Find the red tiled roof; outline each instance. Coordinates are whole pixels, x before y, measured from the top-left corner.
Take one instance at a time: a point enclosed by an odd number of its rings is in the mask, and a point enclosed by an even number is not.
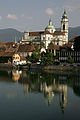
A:
[[[0,57],[11,57],[15,54],[13,52],[0,52]]]
[[[16,44],[13,42],[7,42],[6,45],[10,44],[8,45],[12,44],[11,45]]]
[[[0,45],[5,45],[5,43],[1,41],[0,40]]]
[[[29,35],[32,36],[39,36],[43,33],[45,32],[43,31],[39,31],[41,32],[29,32]]]
[[[61,47],[70,47],[71,49],[72,45],[73,44],[71,44],[67,43],[69,44],[65,44]]]
[[[48,50],[55,50],[53,49],[59,50],[60,46],[58,45],[53,45],[49,46]]]
[[[25,44],[23,45],[19,45],[18,51],[16,52],[31,52],[35,50],[35,49],[34,45],[29,45]]]
[[[20,60],[26,60],[26,58],[22,56],[20,56]]]
[[[45,34],[43,35],[48,34],[52,34],[50,32],[46,30],[47,31],[45,31],[41,34]]]

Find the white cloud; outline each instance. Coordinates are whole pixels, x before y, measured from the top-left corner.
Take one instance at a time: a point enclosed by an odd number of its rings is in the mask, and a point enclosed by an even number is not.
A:
[[[17,20],[18,19],[16,15],[10,14],[9,13],[7,17],[8,19]]]
[[[2,16],[0,16],[0,20],[2,20]]]
[[[46,14],[51,15],[54,13],[52,9],[51,8],[47,8],[45,12]]]
[[[21,18],[23,18],[31,20],[32,18],[32,16],[26,16],[23,14],[22,13]]]

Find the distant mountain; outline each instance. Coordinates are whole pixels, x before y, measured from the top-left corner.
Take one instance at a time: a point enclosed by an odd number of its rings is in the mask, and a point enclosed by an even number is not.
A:
[[[21,40],[21,38],[22,38],[24,33],[17,30],[15,29],[9,28],[7,29],[0,29],[0,40],[4,42],[13,41],[14,43],[15,40],[15,36],[17,41]],[[76,36],[80,36],[80,26],[78,27],[73,27],[75,28],[70,27],[69,30],[69,41],[72,37]],[[55,29],[58,30],[60,30],[60,28]]]
[[[69,29],[69,41],[72,37],[76,36],[80,36],[80,26],[76,27],[73,28],[71,26]]]
[[[0,40],[4,42],[13,41],[15,41],[15,36],[17,41],[21,39],[23,35],[23,33],[15,29],[9,28],[7,29],[0,29]]]
[[[75,36],[80,36],[80,26],[76,27],[69,27],[69,40]],[[56,30],[60,30],[60,28],[56,28]]]

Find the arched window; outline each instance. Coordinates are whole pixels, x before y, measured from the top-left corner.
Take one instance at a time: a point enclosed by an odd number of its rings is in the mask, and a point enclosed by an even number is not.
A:
[[[65,30],[65,23],[63,26],[63,30]]]

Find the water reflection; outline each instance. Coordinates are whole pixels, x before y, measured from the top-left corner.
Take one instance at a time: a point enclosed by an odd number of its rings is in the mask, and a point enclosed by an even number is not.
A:
[[[75,94],[79,96],[80,94],[80,77],[78,73],[74,74],[75,73],[54,73],[54,72],[52,73],[32,71],[22,71],[14,70],[10,73],[9,71],[8,74],[8,75],[12,77],[12,81],[18,81],[18,83],[22,84],[24,88],[24,92],[25,94],[34,93],[43,93],[44,96],[46,101],[47,101],[47,104],[50,105],[53,100],[55,96],[55,95],[59,95],[59,102],[62,110],[63,112],[67,105],[67,91],[68,87],[67,89],[68,86],[72,88]]]
[[[67,101],[68,97],[68,87],[72,88],[74,92],[77,96],[80,96],[80,76],[78,72],[74,74],[75,73],[70,73],[64,72],[62,73],[50,71],[51,72],[46,71],[48,72],[36,71],[23,71],[13,70],[11,71],[0,71],[0,81],[4,80],[10,82],[18,82],[24,89],[24,94],[35,93],[35,94],[40,93],[42,93],[45,99],[46,102],[47,100],[47,104],[50,105],[53,101],[56,95],[60,96],[59,97],[59,103],[62,111],[63,113],[67,105],[68,99]],[[7,79],[4,79],[5,78]]]

